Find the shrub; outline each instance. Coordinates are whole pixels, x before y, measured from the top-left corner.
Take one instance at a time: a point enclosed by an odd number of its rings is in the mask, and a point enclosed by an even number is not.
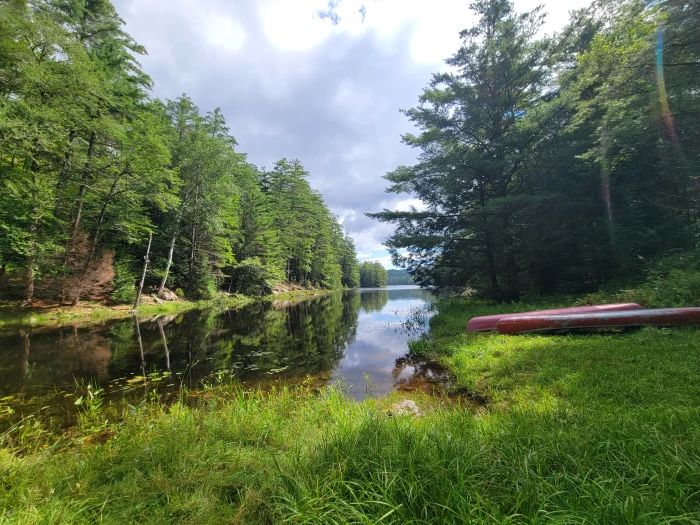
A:
[[[187,291],[188,298],[197,299],[210,300],[215,298],[219,291],[219,281],[218,277],[212,274],[212,266],[210,263],[209,258],[205,256],[200,264],[196,265],[194,271],[194,280],[192,284],[192,288]]]
[[[266,295],[272,292],[274,286],[283,280],[280,272],[263,264],[258,258],[250,258],[234,266],[231,275],[232,288],[238,292],[246,295],[259,296]]]
[[[135,302],[137,293],[136,286],[135,284],[137,279],[135,275],[130,270],[128,261],[120,261],[115,266],[115,276],[113,282],[114,286],[114,290],[111,297],[114,302],[121,304],[127,304]]]
[[[649,264],[645,271],[646,280],[636,287],[621,290],[614,294],[615,299],[624,302],[635,302],[647,307],[667,307],[700,306],[700,252],[689,253],[667,257],[656,262]],[[610,294],[604,292],[587,295],[584,301],[594,303],[609,298]]]

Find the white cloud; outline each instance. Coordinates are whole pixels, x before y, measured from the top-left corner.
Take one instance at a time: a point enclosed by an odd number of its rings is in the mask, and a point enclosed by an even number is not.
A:
[[[466,3],[453,0],[341,0],[337,12],[341,18],[338,26],[314,13],[327,8],[329,0],[112,0],[121,16],[127,21],[127,31],[148,49],[149,55],[142,58],[144,69],[155,78],[155,96],[174,98],[187,91],[204,112],[221,106],[233,133],[251,162],[270,168],[279,157],[299,158],[311,175],[309,179],[355,241],[358,253],[390,266],[390,259],[383,243],[393,234],[393,226],[366,218],[365,213],[388,209],[425,209],[420,201],[408,195],[385,194],[387,182],[380,177],[400,165],[414,164],[417,151],[400,143],[400,134],[414,130],[409,120],[397,110],[414,106],[431,73],[446,69],[443,60],[458,50],[460,30],[471,26],[475,20]],[[569,10],[587,5],[589,0],[545,1],[549,16],[545,31],[551,32],[564,26]],[[532,10],[541,0],[515,0],[516,11]],[[364,23],[358,10],[363,3],[367,9]]]
[[[425,204],[419,199],[413,198],[399,201],[392,208],[399,211],[410,211],[413,207],[418,211],[424,211],[426,208]]]
[[[376,257],[368,257],[364,259],[360,258],[361,261],[367,260],[380,262],[384,267],[388,269],[395,268],[392,263],[391,256],[386,255],[388,256]]]
[[[345,209],[340,212],[336,214],[338,221],[341,225],[345,225],[347,221],[350,223],[356,221],[358,214],[356,210],[349,209]]]
[[[333,27],[331,21],[319,19],[313,15],[317,10],[324,7],[326,3],[313,0],[280,0],[261,5],[259,12],[264,22],[264,28],[266,36],[270,42],[279,48],[284,50],[300,52],[307,51],[322,43],[325,39],[333,33]]]
[[[459,45],[459,32],[473,25],[476,19],[467,2],[456,2],[452,0],[434,0],[428,4],[423,0],[385,0],[369,3],[364,0],[342,0],[335,10],[341,20],[334,26],[331,21],[315,15],[319,10],[327,10],[328,0],[276,0],[261,7],[260,12],[264,20],[265,31],[268,39],[279,48],[292,51],[307,51],[323,43],[333,35],[345,34],[355,37],[371,32],[388,44],[384,51],[392,51],[391,45],[396,34],[404,28],[411,28],[410,48],[412,59],[418,63],[437,64],[453,54]],[[565,2],[550,0],[544,2],[549,13],[542,32],[551,33],[560,29],[567,22],[569,10],[587,6],[591,0],[569,0]],[[515,0],[515,9],[520,12],[531,10],[543,3],[539,0]],[[367,10],[364,19],[359,11],[363,4]]]
[[[205,23],[207,28],[206,37],[209,43],[217,48],[230,54],[234,54],[241,50],[246,39],[246,34],[241,24],[237,21],[227,16],[212,14],[206,16]]]
[[[373,226],[357,232],[351,232],[350,235],[353,239],[358,252],[372,252],[385,249],[383,243],[390,237],[394,230],[393,226],[386,223],[380,223],[376,222]]]

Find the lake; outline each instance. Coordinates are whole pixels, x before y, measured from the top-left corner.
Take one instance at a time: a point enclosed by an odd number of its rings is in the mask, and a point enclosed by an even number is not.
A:
[[[104,390],[108,399],[117,397],[142,398],[150,392],[172,392],[182,388],[197,389],[223,379],[234,379],[248,386],[265,388],[306,382],[319,387],[332,382],[339,382],[348,395],[357,399],[398,389],[427,391],[445,381],[444,369],[427,363],[415,363],[407,359],[407,340],[420,336],[427,328],[428,309],[431,299],[430,293],[415,286],[394,286],[380,289],[361,289],[319,296],[299,302],[260,302],[236,310],[218,311],[195,311],[152,319],[129,319],[82,327],[67,327],[56,329],[26,329],[0,333],[0,415],[10,407],[16,412],[4,422],[41,410],[43,416],[69,422],[75,415],[74,395],[89,383]]]

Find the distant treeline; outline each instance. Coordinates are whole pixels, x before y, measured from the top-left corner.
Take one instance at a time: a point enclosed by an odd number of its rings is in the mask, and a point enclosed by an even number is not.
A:
[[[371,287],[369,288],[383,287],[387,286],[389,282],[387,270],[377,261],[373,262],[365,261],[359,265],[360,283],[360,287]]]
[[[493,298],[515,300],[523,293],[587,292],[612,279],[637,278],[651,261],[669,254],[689,253],[698,246],[700,223],[700,1],[615,0],[591,3],[591,7],[572,12],[570,23],[555,36],[542,36],[543,11],[516,14],[512,1],[476,0],[472,5],[479,23],[461,33],[462,45],[447,62],[449,72],[436,74],[421,95],[419,106],[405,111],[418,133],[404,135],[403,142],[421,151],[417,165],[400,167],[386,175],[391,193],[407,192],[420,199],[426,207],[404,211],[385,210],[372,216],[398,227],[388,243],[395,264],[408,270],[419,283],[446,288],[473,288]]]
[[[74,304],[85,298],[133,301],[137,281],[150,245],[147,284],[162,292],[167,287],[194,298],[209,298],[221,290],[266,294],[280,280],[327,288],[358,287],[360,279],[354,244],[307,181],[307,173],[299,161],[282,159],[269,170],[257,169],[239,151],[219,108],[203,114],[186,95],[165,102],[148,96],[152,83],[135,58],[146,51],[125,32],[122,21],[109,1],[4,0],[0,2],[0,295],[5,297],[52,299]]]
[[[393,269],[387,270],[388,276],[388,285],[407,285],[414,284],[413,280],[406,270],[400,270]]]

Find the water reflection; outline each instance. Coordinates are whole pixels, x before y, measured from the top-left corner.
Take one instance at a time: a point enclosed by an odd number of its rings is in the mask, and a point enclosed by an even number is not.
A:
[[[449,378],[448,370],[443,366],[434,362],[416,362],[412,361],[407,358],[399,358],[396,362],[396,366],[392,372],[394,388],[403,391],[420,391],[426,393],[432,393],[443,389],[448,386]]]
[[[195,388],[214,373],[226,375],[252,385],[299,381],[311,374],[321,382],[343,378],[354,397],[361,398],[366,395],[366,376],[371,382],[373,391],[386,392],[392,388],[410,385],[432,373],[405,362],[407,333],[399,329],[406,318],[429,301],[428,293],[414,287],[393,287],[389,289],[359,290],[320,297],[298,303],[262,303],[226,312],[202,311],[147,320],[130,319],[87,328],[26,331],[0,334],[0,397],[11,395],[26,400],[34,397],[44,402],[52,392],[71,391],[77,382],[96,382],[108,389],[113,380],[157,373],[174,389],[183,384]]]
[[[389,291],[385,289],[362,289],[359,294],[361,301],[361,310],[366,313],[377,312],[381,312],[387,304],[389,300]],[[393,293],[398,293],[398,290]]]

